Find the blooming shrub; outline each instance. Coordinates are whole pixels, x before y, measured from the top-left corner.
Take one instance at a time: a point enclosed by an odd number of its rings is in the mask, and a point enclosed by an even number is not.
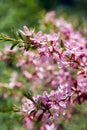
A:
[[[20,106],[12,111],[17,111],[20,115],[23,115],[24,119],[24,126],[29,130],[35,130],[38,122],[39,122],[39,130],[57,130],[61,122],[65,120],[70,120],[75,103],[81,104],[87,100],[87,38],[80,32],[74,30],[72,24],[67,22],[62,18],[55,18],[55,12],[52,11],[46,15],[43,21],[43,27],[45,28],[51,25],[51,29],[50,33],[42,33],[42,30],[35,34],[35,30],[29,30],[27,26],[24,26],[23,31],[19,29],[14,38],[10,38],[10,37],[4,34],[0,34],[1,40],[10,41],[14,43],[11,45],[7,45],[4,49],[0,51],[0,60],[4,60],[6,65],[13,65],[20,70],[23,79],[21,81],[20,79],[18,71],[13,72],[9,81],[9,83],[0,83],[0,88],[4,87],[8,89],[12,89],[17,88],[17,91],[21,91],[17,98],[13,93],[12,96],[19,102],[21,99],[22,103],[21,108]],[[2,91],[3,98],[6,98],[10,95],[6,91]],[[24,83],[27,79],[30,87],[25,91],[26,88]],[[24,97],[23,98],[22,92],[24,92]]]

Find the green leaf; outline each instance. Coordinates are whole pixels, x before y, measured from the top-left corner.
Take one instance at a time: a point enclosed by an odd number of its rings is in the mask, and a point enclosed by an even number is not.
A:
[[[64,52],[66,50],[64,44],[63,40],[60,41],[60,46],[63,50]]]
[[[77,69],[73,69],[71,72],[71,75],[76,79],[77,78],[77,74],[78,70]]]
[[[14,38],[18,40],[19,38],[17,31],[16,32],[14,28],[12,28],[11,30],[11,34],[12,33]]]
[[[32,92],[30,91],[25,90],[24,92],[24,96],[31,100],[31,101],[35,103],[35,101],[34,101]]]
[[[19,32],[17,32],[20,39],[25,40],[23,35]]]
[[[13,107],[13,111],[15,112],[19,112],[20,110],[20,108],[14,104]]]
[[[18,43],[14,43],[11,47],[10,49],[12,50]]]

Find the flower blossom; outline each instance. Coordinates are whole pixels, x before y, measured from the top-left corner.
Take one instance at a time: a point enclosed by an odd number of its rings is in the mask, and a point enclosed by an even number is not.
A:
[[[19,29],[19,32],[27,37],[28,41],[30,37],[34,32],[34,30],[29,30],[27,26],[25,26],[23,27],[24,31],[23,31]]]

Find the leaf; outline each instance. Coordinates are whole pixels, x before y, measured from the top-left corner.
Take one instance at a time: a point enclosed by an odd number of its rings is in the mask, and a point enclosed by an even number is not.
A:
[[[17,32],[20,39],[24,40],[23,35],[19,32]]]
[[[14,43],[11,47],[10,49],[12,50],[18,43]]]
[[[20,110],[20,108],[14,104],[13,107],[13,111],[15,112],[19,112]]]
[[[33,102],[35,102],[33,98],[33,95],[31,91],[29,91],[25,90],[24,92],[24,96],[31,100]]]
[[[17,31],[16,32],[14,28],[12,28],[11,30],[11,34],[12,33],[14,38],[18,40],[19,38]]]
[[[64,52],[66,50],[62,39],[60,42],[60,46],[63,50]]]
[[[77,78],[77,74],[78,70],[77,69],[73,69],[71,72],[71,75],[76,79]]]
[[[19,48],[23,47],[23,45],[19,43],[18,46]]]

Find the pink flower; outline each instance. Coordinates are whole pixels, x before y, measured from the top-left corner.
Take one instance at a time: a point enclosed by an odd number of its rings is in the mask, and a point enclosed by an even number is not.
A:
[[[60,34],[59,32],[57,33],[52,32],[51,34],[47,34],[47,40],[52,43],[55,42],[57,42],[59,40]]]
[[[29,130],[35,130],[34,125],[34,123],[27,117],[25,117],[23,121],[25,127]]]
[[[23,75],[30,80],[31,78],[32,80],[32,74],[27,71],[23,71]]]
[[[40,30],[37,34],[33,34],[33,38],[30,39],[33,41],[33,44],[41,44],[42,43],[43,45],[45,40],[46,42],[46,35],[42,35],[42,32]]]
[[[54,124],[50,124],[52,125],[45,125],[46,129],[47,130],[57,130],[57,129]]]
[[[25,31],[23,31],[19,29],[19,32],[27,37],[29,41],[30,36],[34,33],[34,30],[29,30],[27,26],[24,26],[23,29]]]
[[[44,21],[47,22],[52,21],[50,22],[54,22],[56,14],[55,11],[50,11],[52,12],[48,12],[45,17]]]
[[[29,114],[34,110],[35,110],[35,106],[33,102],[30,100],[26,98],[23,98],[22,103],[21,111]]]

